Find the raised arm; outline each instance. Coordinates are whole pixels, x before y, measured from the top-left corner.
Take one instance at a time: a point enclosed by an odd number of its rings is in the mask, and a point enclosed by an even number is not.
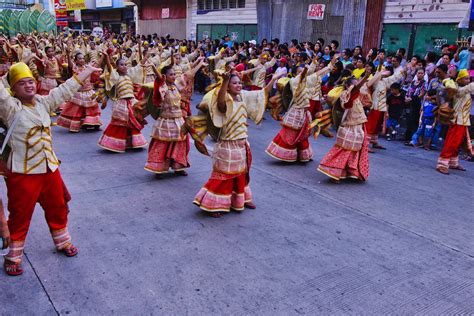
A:
[[[55,110],[63,103],[71,98],[79,89],[83,83],[93,72],[98,71],[103,71],[99,68],[97,68],[87,65],[83,71],[69,79],[58,87],[51,90],[49,95],[45,96],[38,96],[43,100],[42,104],[46,105],[50,112]]]
[[[227,107],[226,102],[226,98],[228,86],[230,79],[230,74],[231,73],[227,72],[223,74],[223,81],[218,93],[217,100],[217,106],[220,112],[222,113],[226,113]]]
[[[281,74],[275,74],[273,75],[271,80],[270,81],[265,87],[264,89],[267,96],[270,95],[272,88],[273,88],[273,84],[280,78],[285,74],[283,73],[279,73]]]

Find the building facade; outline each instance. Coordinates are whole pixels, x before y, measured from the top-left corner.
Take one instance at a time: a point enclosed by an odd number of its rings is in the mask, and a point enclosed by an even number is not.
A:
[[[229,35],[232,41],[258,40],[258,30],[257,23],[258,19],[257,8],[257,0],[187,0],[187,14],[188,18],[187,25],[187,38],[195,40],[203,40],[207,38],[216,39],[220,39],[225,35]]]
[[[466,13],[470,11],[470,4],[469,0],[423,0],[401,1],[388,0],[386,2],[383,17],[383,31],[382,35],[381,46],[389,51],[394,52],[400,47],[406,47],[409,55],[418,55],[423,56],[428,51],[433,51],[439,53],[442,45],[447,43],[452,44],[461,39],[470,37],[472,33],[467,29],[459,28],[459,24],[466,17]]]
[[[138,24],[137,33],[145,35],[157,33],[157,34],[162,35],[168,34],[174,38],[186,38],[186,31],[187,7],[186,0],[134,0],[132,1],[138,5]]]

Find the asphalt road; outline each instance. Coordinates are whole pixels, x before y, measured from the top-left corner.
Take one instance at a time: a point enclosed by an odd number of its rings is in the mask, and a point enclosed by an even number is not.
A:
[[[102,151],[96,144],[102,132],[83,132],[74,135],[56,126],[53,132],[55,150],[62,161],[61,172],[72,194],[69,230],[81,252],[76,258],[67,258],[56,253],[40,208],[36,210],[27,240],[24,276],[13,278],[0,273],[0,315],[107,314],[140,315],[150,314],[172,315],[279,315],[316,314],[474,314],[474,179],[474,164],[465,162],[468,172],[453,172],[448,177],[434,171],[438,153],[405,147],[401,142],[385,143],[389,150],[370,155],[371,172],[367,183],[332,184],[315,168],[335,140],[322,138],[312,142],[314,161],[307,164],[288,164],[275,161],[263,152],[280,127],[268,117],[261,126],[250,126],[250,141],[254,159],[251,175],[251,185],[258,208],[216,219],[203,215],[191,201],[210,175],[211,161],[192,148],[189,177],[165,176],[159,179],[143,169],[147,150],[115,154]],[[104,124],[110,119],[110,107],[103,114]],[[143,132],[148,136],[152,127],[150,123]],[[5,197],[4,183],[0,190]]]

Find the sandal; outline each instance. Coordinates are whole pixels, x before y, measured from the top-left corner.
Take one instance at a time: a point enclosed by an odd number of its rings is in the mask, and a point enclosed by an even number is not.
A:
[[[18,276],[22,274],[23,274],[24,270],[21,268],[20,263],[10,262],[12,261],[5,260],[4,263],[4,269],[7,275],[12,276]]]
[[[373,144],[372,148],[384,150],[385,150],[387,149],[383,146],[378,144]]]
[[[448,168],[444,167],[437,167],[436,170],[441,173],[447,175],[449,175],[449,171]]]
[[[255,209],[257,208],[255,204],[251,202],[246,202],[245,204],[244,202],[244,207],[248,209]]]
[[[77,247],[72,244],[67,248],[61,250],[61,252],[67,257],[73,257],[77,255],[79,251]]]
[[[452,169],[462,171],[466,171],[466,169],[460,165],[454,167],[450,167],[450,169]]]

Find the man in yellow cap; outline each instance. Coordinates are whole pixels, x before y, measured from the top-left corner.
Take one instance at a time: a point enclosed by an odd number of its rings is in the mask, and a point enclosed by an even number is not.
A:
[[[36,203],[40,203],[45,212],[45,216],[57,249],[67,256],[75,256],[79,250],[71,243],[71,238],[67,229],[67,217],[66,190],[59,171],[59,162],[53,150],[52,143],[50,113],[55,111],[60,104],[70,99],[92,72],[99,70],[88,66],[84,72],[68,80],[63,84],[51,90],[49,95],[41,96],[37,94],[37,84],[29,67],[22,62],[14,64],[10,69],[7,77],[11,93],[10,95],[3,83],[0,83],[0,118],[9,130],[5,140],[11,149],[7,162],[5,177],[7,189],[9,217],[8,226],[10,238],[6,243],[10,248],[9,252],[5,257],[4,268],[7,274],[15,276],[23,273],[21,263],[25,241],[29,228],[30,222]]]
[[[268,53],[264,53],[259,56],[258,61],[254,66],[254,68],[259,68],[254,72],[252,80],[252,84],[250,88],[252,90],[261,90],[265,87],[266,81],[265,83],[267,69],[272,68],[276,63],[276,58],[274,57],[269,61],[268,62],[269,57],[270,57]]]
[[[454,116],[451,121],[442,151],[439,157],[436,170],[444,174],[449,174],[449,169],[465,170],[459,163],[458,153],[461,146],[466,139],[468,134],[468,129],[470,125],[470,114],[472,103],[471,94],[474,94],[474,83],[470,83],[470,77],[466,68],[459,71],[456,80],[457,85],[453,82],[443,82],[446,88],[451,89],[456,89],[453,101]]]

